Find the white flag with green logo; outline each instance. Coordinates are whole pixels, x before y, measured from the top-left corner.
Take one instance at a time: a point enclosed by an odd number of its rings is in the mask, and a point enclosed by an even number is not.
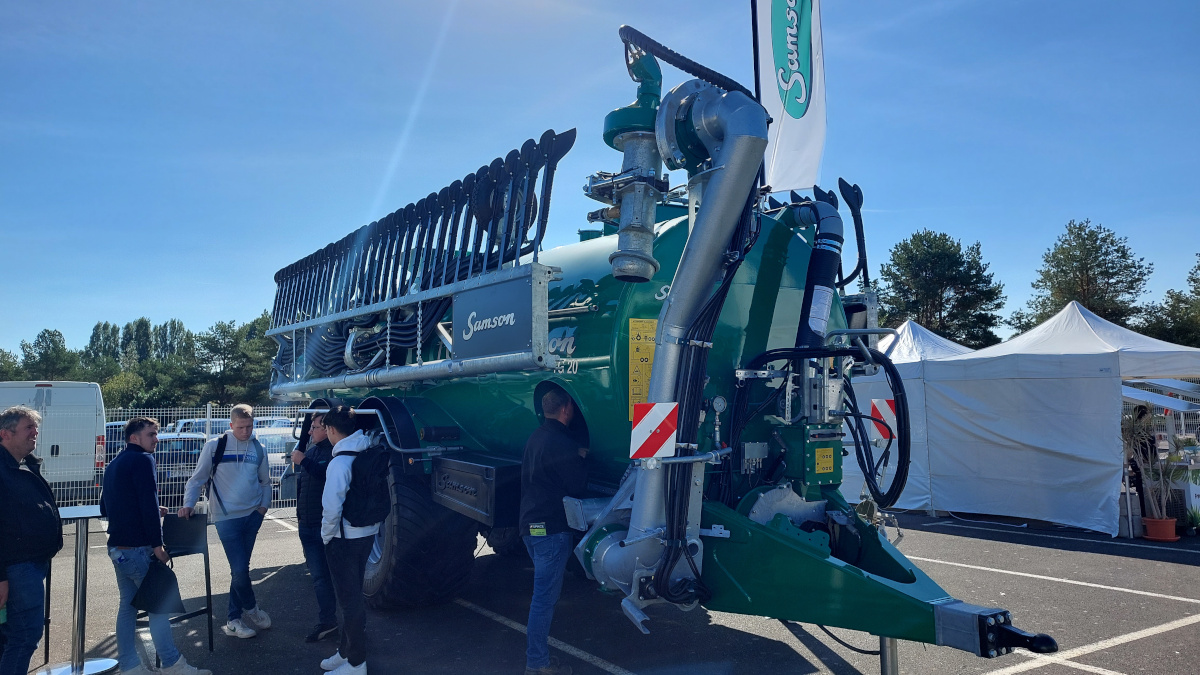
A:
[[[762,104],[773,119],[769,129],[768,145],[765,155],[765,181],[774,191],[808,189],[816,184],[826,136],[826,112],[819,0],[757,0],[757,14],[759,82]]]

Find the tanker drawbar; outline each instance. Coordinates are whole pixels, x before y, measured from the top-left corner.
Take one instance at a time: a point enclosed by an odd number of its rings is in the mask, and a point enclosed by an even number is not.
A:
[[[899,372],[878,345],[877,301],[869,286],[860,187],[841,180],[838,189],[851,216],[859,257],[848,275],[841,268],[845,229],[836,194],[814,187],[814,197],[777,200],[758,182],[771,119],[746,88],[623,26],[626,68],[637,86],[636,101],[605,116],[603,142],[623,154],[620,171],[589,176],[584,193],[602,203],[577,243],[542,251],[556,166],[575,141],[575,132],[547,133],[482,168],[279,271],[270,334],[279,345],[270,389],[274,398],[309,401],[309,414],[341,400],[355,405],[362,430],[393,452],[390,472],[393,506],[369,561],[364,590],[372,606],[417,606],[451,599],[467,579],[479,533],[501,554],[522,554],[518,517],[521,455],[526,439],[541,421],[540,399],[549,389],[562,389],[579,410],[572,432],[589,452],[589,498],[565,500],[566,520],[576,531],[575,559],[601,589],[620,597],[621,611],[644,633],[657,606],[694,607],[814,623],[961,649],[989,659],[1018,648],[1056,652],[1054,639],[1018,630],[1007,610],[974,606],[952,598],[887,539],[885,524],[906,483],[909,459],[908,401]],[[891,389],[896,422],[890,425],[855,396],[855,379],[880,373]],[[844,460],[852,454],[864,481],[849,486],[861,499],[854,507],[842,495]],[[663,94],[661,61],[694,77]],[[686,181],[672,186],[670,172],[684,172]],[[861,275],[862,293],[845,291]],[[311,414],[300,431],[303,449]]]

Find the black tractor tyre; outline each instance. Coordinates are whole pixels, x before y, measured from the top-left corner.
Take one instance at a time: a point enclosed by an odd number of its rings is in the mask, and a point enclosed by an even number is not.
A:
[[[378,609],[422,607],[445,602],[456,596],[468,582],[473,564],[478,526],[476,522],[433,502],[429,485],[422,480],[404,475],[401,467],[392,467],[390,483],[392,507],[390,515],[381,525],[374,550],[368,560],[364,577],[364,595],[368,606]]]
[[[505,557],[523,557],[528,558],[528,553],[519,527],[505,527],[503,528],[492,528],[486,536],[486,541],[489,547],[498,555]]]

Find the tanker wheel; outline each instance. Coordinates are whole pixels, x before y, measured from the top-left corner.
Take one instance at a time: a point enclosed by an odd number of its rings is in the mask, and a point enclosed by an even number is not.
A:
[[[504,528],[491,528],[486,537],[487,544],[496,554],[506,557],[529,557],[519,527],[506,527]]]
[[[399,467],[393,467],[390,481],[392,506],[390,514],[381,526],[367,563],[364,579],[364,594],[370,607],[379,609],[421,607],[448,601],[457,595],[469,579],[474,560],[477,524],[472,520],[434,503],[428,484],[421,480],[406,476]]]

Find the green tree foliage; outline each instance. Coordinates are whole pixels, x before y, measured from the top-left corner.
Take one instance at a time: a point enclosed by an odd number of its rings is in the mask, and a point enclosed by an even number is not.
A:
[[[19,381],[25,379],[23,370],[17,355],[12,352],[6,350],[0,349],[0,381]]]
[[[97,322],[93,329],[88,345],[83,351],[83,358],[87,360],[98,361],[107,357],[115,361],[120,359],[121,353],[120,327],[115,324]]]
[[[1135,255],[1126,237],[1118,237],[1113,231],[1098,224],[1093,226],[1089,219],[1079,222],[1072,220],[1066,224],[1066,231],[1044,255],[1038,278],[1032,284],[1036,294],[1027,304],[1028,311],[1017,310],[1007,322],[1019,330],[1027,330],[1053,316],[1071,301],[1077,301],[1098,316],[1126,327],[1141,311],[1138,301],[1143,292],[1154,265]]]
[[[270,323],[269,313],[265,312],[251,323],[239,325],[235,322],[219,322],[207,331],[196,336],[198,359],[207,376],[204,380],[205,389],[211,400],[222,404],[240,401],[257,403],[266,401],[270,374],[270,361],[275,351],[275,343],[264,335]]]
[[[105,406],[111,408],[123,408],[136,406],[141,404],[141,397],[144,391],[144,381],[136,372],[121,372],[101,383],[101,390]]]
[[[1142,320],[1137,327],[1139,331],[1152,337],[1187,346],[1200,347],[1200,254],[1197,254],[1197,262],[1187,276],[1188,289],[1182,291],[1172,290],[1167,291],[1162,303],[1149,303],[1142,314]]]
[[[67,349],[64,336],[59,330],[43,329],[31,343],[23,341],[19,345],[22,352],[22,369],[29,380],[69,380],[80,369],[80,353]]]
[[[131,351],[136,360],[140,362],[150,358],[153,349],[151,324],[148,318],[142,317],[133,322],[127,323],[121,333],[121,349],[123,355],[129,355]]]
[[[178,356],[189,357],[194,355],[195,347],[195,336],[187,330],[182,322],[176,319],[172,319],[164,323],[153,327],[151,331],[152,345],[152,354],[155,359],[165,359],[172,356]]]
[[[265,312],[250,323],[220,322],[198,335],[188,330],[181,321],[173,319],[155,326],[145,317],[121,326],[106,322],[96,323],[86,346],[77,352],[68,349],[62,334],[55,330],[42,330],[32,342],[21,342],[21,358],[0,349],[0,380],[48,379],[53,380],[73,379],[100,383],[106,404],[111,407],[147,406],[152,407],[197,406],[209,402],[225,404],[244,402],[261,405],[269,403],[270,365],[276,351],[276,344],[264,335],[270,324],[269,314]]]
[[[973,348],[985,347],[1001,341],[993,330],[1002,322],[998,312],[1004,301],[1003,284],[995,281],[981,255],[981,248],[978,242],[964,248],[959,241],[944,233],[922,230],[897,244],[891,251],[889,262],[881,270],[882,284],[880,298],[883,325],[896,327],[906,320],[912,320],[942,336]]]

